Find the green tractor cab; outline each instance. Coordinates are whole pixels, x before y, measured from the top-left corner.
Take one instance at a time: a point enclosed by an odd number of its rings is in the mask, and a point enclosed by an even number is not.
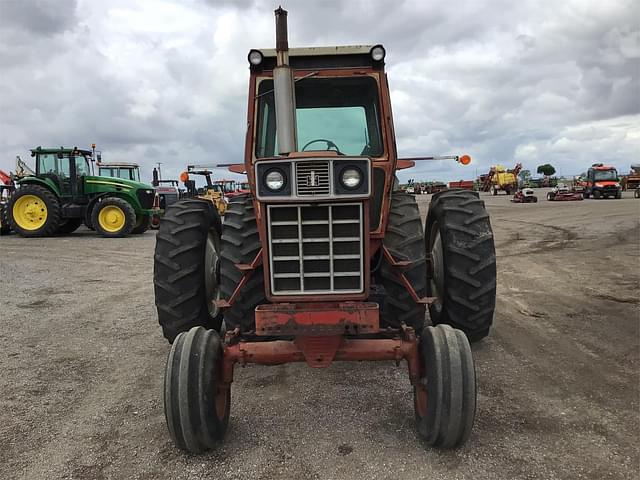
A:
[[[121,237],[133,233],[142,233],[148,229],[155,193],[152,186],[134,180],[92,175],[92,151],[75,148],[46,148],[38,147],[30,151],[36,161],[35,175],[29,175],[21,178],[8,206],[11,228],[23,237],[40,237],[74,232],[83,222],[91,226],[104,237]]]

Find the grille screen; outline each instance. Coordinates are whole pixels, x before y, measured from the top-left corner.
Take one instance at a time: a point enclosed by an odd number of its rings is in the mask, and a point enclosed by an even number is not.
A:
[[[274,295],[324,294],[339,293],[359,293],[363,291],[363,255],[362,204],[351,204],[310,205],[292,206],[268,206],[269,248],[269,256],[271,275],[271,290]]]
[[[329,162],[324,161],[318,162],[300,162],[296,163],[297,196],[328,195],[330,191]]]

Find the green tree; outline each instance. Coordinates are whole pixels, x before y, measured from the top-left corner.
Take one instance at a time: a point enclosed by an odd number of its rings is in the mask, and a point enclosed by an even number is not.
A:
[[[555,168],[552,165],[548,164],[544,164],[537,167],[537,173],[548,177],[554,175],[556,172]]]

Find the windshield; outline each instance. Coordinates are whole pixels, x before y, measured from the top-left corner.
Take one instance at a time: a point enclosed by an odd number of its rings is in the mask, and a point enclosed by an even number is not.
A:
[[[298,151],[336,150],[341,154],[352,155],[380,156],[383,152],[383,148],[380,130],[377,83],[373,77],[330,78],[307,78],[296,83],[296,119]],[[259,83],[258,96],[258,120],[256,140],[256,157],[277,156],[277,148],[273,80],[264,80]]]
[[[614,168],[609,170],[594,170],[594,181],[605,181],[609,180],[616,181],[618,178],[617,172]]]

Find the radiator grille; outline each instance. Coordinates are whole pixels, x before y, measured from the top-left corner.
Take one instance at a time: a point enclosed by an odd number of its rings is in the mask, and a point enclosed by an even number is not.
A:
[[[296,174],[297,196],[305,196],[328,195],[330,192],[330,170],[328,161],[319,161],[315,162],[296,162]]]
[[[271,290],[274,295],[328,294],[341,293],[361,293],[363,289],[363,257],[362,204],[287,205],[279,206],[273,205],[268,207],[269,256],[271,279]]]

